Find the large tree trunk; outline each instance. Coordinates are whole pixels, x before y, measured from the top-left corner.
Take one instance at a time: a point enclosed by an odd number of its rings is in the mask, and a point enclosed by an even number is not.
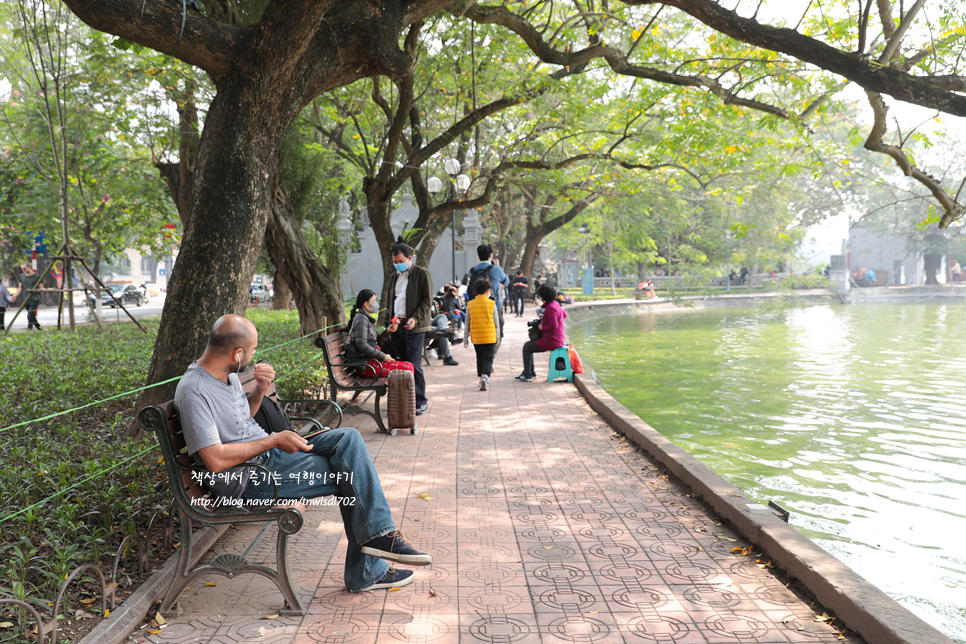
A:
[[[214,320],[227,313],[245,314],[249,288],[271,208],[272,182],[278,173],[278,151],[281,135],[291,118],[261,91],[239,82],[223,88],[210,106],[192,180],[193,198],[185,225],[181,249],[172,273],[147,381],[154,383],[181,376],[186,365],[201,355]],[[176,385],[172,382],[146,391],[139,402],[141,406],[171,399]]]
[[[283,187],[276,187],[265,239],[266,247],[277,269],[278,274],[291,289],[299,312],[301,335],[321,330],[328,325],[344,324],[346,320],[342,302],[342,294],[338,282],[325,266],[321,263],[304,238],[295,211]]]

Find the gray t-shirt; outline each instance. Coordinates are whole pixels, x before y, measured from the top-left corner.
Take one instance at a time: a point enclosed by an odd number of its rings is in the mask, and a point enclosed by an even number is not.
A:
[[[177,386],[174,403],[179,416],[188,452],[192,457],[200,450],[211,445],[254,441],[269,436],[252,417],[248,400],[243,390],[237,374],[229,374],[227,384],[211,375],[203,368],[193,362]],[[252,467],[233,467],[217,474],[207,473],[201,481],[216,496],[236,499],[240,498],[248,483]],[[261,462],[265,453],[248,461]],[[201,466],[201,459],[195,456],[195,461]]]

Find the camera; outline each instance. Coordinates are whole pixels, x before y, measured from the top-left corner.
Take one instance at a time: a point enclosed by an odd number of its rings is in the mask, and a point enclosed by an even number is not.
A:
[[[532,328],[537,327],[540,325],[541,321],[540,319],[535,319],[528,322],[527,321],[527,326]]]

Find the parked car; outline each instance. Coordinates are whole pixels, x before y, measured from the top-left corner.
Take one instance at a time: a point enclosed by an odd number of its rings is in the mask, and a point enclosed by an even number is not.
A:
[[[133,284],[119,283],[106,284],[108,290],[101,292],[102,305],[114,308],[121,302],[125,305],[134,304],[139,307],[145,302],[144,292],[139,288]],[[93,293],[89,293],[88,297],[92,307],[95,302]]]
[[[252,284],[250,290],[251,303],[259,302],[271,301],[273,297],[272,291],[261,284]]]

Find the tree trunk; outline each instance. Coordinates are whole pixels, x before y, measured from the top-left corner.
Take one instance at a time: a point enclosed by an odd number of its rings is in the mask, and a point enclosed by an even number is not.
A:
[[[272,307],[273,310],[287,310],[292,303],[293,299],[292,291],[287,282],[283,277],[281,272],[277,267],[273,280],[273,287],[274,293]],[[266,234],[271,234],[271,223]]]
[[[389,280],[394,270],[390,250],[395,242],[390,224],[389,204],[385,201],[370,194],[367,187],[367,211],[371,227],[380,252],[380,259],[383,266],[384,280],[379,302],[388,302],[388,292]],[[383,307],[378,316],[381,324],[387,309]]]
[[[180,376],[187,365],[201,355],[214,320],[227,313],[244,314],[248,302],[251,279],[263,240],[272,202],[272,182],[278,174],[278,150],[282,134],[291,117],[276,105],[278,96],[268,97],[264,87],[242,81],[223,87],[210,106],[192,180],[193,197],[185,224],[180,253],[173,269],[147,380],[154,384]],[[139,407],[171,399],[177,383],[171,382],[148,390],[141,396]]]
[[[321,330],[326,326],[344,324],[346,320],[340,286],[335,278],[319,260],[303,236],[294,209],[284,188],[277,186],[275,192],[265,238],[266,247],[279,275],[292,291],[299,314],[301,336]]]

